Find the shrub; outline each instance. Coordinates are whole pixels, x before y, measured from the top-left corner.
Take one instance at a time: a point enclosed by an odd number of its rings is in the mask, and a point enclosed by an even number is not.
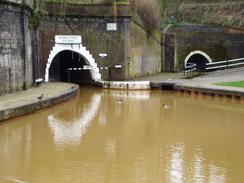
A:
[[[160,20],[160,10],[158,6],[157,1],[149,0],[130,0],[131,6],[132,6],[132,10],[138,13],[139,17],[140,16],[144,23],[147,29],[150,30],[158,29],[159,28]]]

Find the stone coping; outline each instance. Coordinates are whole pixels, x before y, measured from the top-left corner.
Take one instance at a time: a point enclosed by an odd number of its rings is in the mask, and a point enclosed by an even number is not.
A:
[[[208,83],[209,84],[198,84],[194,82],[192,83],[186,82],[186,80],[182,80],[178,79],[179,80],[163,81],[159,82],[145,81],[103,81],[99,82],[99,84],[102,88],[106,89],[125,90],[147,90],[154,89],[169,90],[182,91],[198,93],[206,94],[211,95],[216,95],[230,97],[244,99],[244,90],[243,88],[231,87],[219,86]]]
[[[194,82],[193,83],[185,82],[185,80],[172,80],[174,81],[156,82],[151,82],[151,88],[166,90],[173,90],[178,91],[192,93],[190,92],[204,94],[214,96],[214,95],[234,98],[240,99],[244,99],[244,88],[232,87],[223,86],[219,86],[209,83],[198,83],[198,84]]]
[[[41,86],[29,89],[30,90],[18,92],[16,93],[3,96],[0,96],[0,121],[2,121],[19,116],[34,112],[43,108],[45,108],[61,102],[67,100],[73,96],[75,96],[79,91],[79,86],[75,84],[61,83],[45,83],[41,85]]]
[[[109,89],[126,90],[147,90],[151,89],[150,85],[150,81],[99,81],[99,83],[97,84],[102,85],[100,86],[105,89]]]

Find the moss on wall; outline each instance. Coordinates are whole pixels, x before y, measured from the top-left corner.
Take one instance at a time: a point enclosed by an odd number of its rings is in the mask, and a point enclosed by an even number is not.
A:
[[[224,28],[220,26],[211,26],[189,25],[184,26],[175,26],[171,27],[165,35],[167,40],[163,46],[166,52],[163,56],[166,61],[164,69],[168,71],[182,70],[184,65],[184,61],[187,56],[192,52],[197,50],[205,52],[211,58],[213,62],[218,61],[230,59],[234,59],[244,57],[244,29],[228,28]]]
[[[130,63],[129,67],[130,73],[130,77],[136,77],[145,75],[149,75],[157,73],[161,71],[161,45],[159,41],[153,37],[151,36],[144,30],[139,26],[133,22],[131,22],[131,38],[130,42],[131,46],[130,55]]]

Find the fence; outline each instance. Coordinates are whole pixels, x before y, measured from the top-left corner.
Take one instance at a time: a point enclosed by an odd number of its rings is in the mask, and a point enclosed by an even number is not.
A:
[[[236,59],[229,60],[214,62],[210,63],[206,63],[204,69],[202,70],[197,69],[197,64],[189,63],[187,63],[184,69],[185,75],[189,73],[198,72],[208,72],[217,70],[222,69],[228,69],[234,67],[239,67],[244,65],[244,58],[240,58]]]
[[[184,74],[187,75],[192,75],[193,72],[197,71],[197,65],[193,63],[187,63],[184,69]]]

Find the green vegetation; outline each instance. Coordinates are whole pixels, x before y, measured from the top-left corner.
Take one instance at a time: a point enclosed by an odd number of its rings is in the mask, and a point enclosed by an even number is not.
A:
[[[160,24],[160,9],[158,5],[158,0],[130,0],[130,3],[133,11],[135,12],[139,15],[143,22],[145,27],[150,31],[155,30],[153,29],[158,29]]]
[[[239,27],[244,25],[243,20],[243,14],[242,12],[244,4],[244,0],[185,0],[158,0],[160,5],[161,13],[161,18],[162,16],[161,23],[162,27],[164,27],[168,24],[190,24],[215,25],[221,25],[226,27],[235,26]]]
[[[44,2],[57,3],[68,4],[66,3],[73,4],[115,4],[113,3],[120,4],[128,4],[129,2],[129,0],[44,0]]]
[[[40,16],[36,14],[38,11],[42,12],[42,8],[45,3],[57,3],[61,4],[58,11],[61,15],[65,15],[65,12],[67,4],[109,4],[114,6],[114,15],[116,18],[117,10],[117,5],[131,5],[131,8],[135,14],[136,14],[140,17],[141,21],[144,25],[149,31],[159,29],[160,25],[162,29],[168,25],[189,24],[218,25],[227,26],[225,27],[235,26],[239,27],[244,25],[243,19],[243,15],[241,13],[244,5],[244,1],[236,0],[171,0],[34,0],[28,0],[34,3],[34,11],[31,22],[34,26],[38,25],[38,21]]]
[[[29,28],[35,30],[37,29],[39,25],[43,15],[42,12],[36,9],[37,10],[33,10],[29,19]]]
[[[226,86],[235,87],[244,88],[244,81],[236,81],[234,82],[226,82],[216,83],[216,85],[222,86]]]

